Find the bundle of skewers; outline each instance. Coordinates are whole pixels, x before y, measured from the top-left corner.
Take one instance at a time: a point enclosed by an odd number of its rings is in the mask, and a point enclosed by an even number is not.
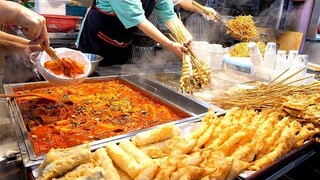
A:
[[[293,86],[294,83],[305,80],[312,77],[306,77],[299,79],[289,81],[305,69],[302,69],[292,74],[287,77],[283,78],[284,74],[290,70],[288,69],[282,73],[272,81],[265,85],[261,84],[261,86],[251,89],[246,89],[238,93],[230,94],[222,98],[215,98],[211,99],[211,102],[223,108],[228,109],[234,107],[243,107],[255,109],[262,109],[271,107],[280,106],[287,99],[284,97],[291,95],[299,93],[320,93],[320,83],[313,83],[305,85],[297,86]]]
[[[182,58],[182,74],[180,80],[180,85],[183,91],[188,92],[189,92],[195,89],[199,89],[202,88],[210,83],[211,79],[211,74],[210,67],[202,60],[197,57],[190,46],[187,46],[188,50],[188,52],[184,53],[183,57]],[[175,21],[174,24],[174,29],[168,27],[171,32],[170,37],[176,42],[183,44],[185,43],[187,39],[184,32],[184,28],[182,22],[180,21]]]
[[[315,127],[320,127],[320,82],[316,81],[309,84],[296,86],[292,84],[303,81],[307,79],[312,78],[312,76],[303,77],[303,78],[296,77],[299,73],[306,69],[302,69],[284,78],[284,74],[289,71],[287,70],[285,71],[272,81],[265,85],[261,85],[255,88],[251,89],[244,89],[239,92],[226,95],[224,98],[215,98],[211,99],[211,103],[216,105],[224,109],[231,109],[232,107],[236,107],[260,110],[265,109],[276,109],[286,113],[293,119],[295,119],[300,122],[311,123],[315,125]]]

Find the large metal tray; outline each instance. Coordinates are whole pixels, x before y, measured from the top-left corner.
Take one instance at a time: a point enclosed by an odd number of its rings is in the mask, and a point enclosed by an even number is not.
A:
[[[197,117],[201,116],[207,112],[208,108],[205,104],[201,104],[190,99],[176,92],[165,87],[148,80],[138,75],[132,74],[133,75],[113,76],[109,76],[93,78],[89,78],[84,82],[97,82],[106,80],[114,78],[119,79],[131,87],[142,92],[146,96],[151,97],[155,99],[159,102],[164,104],[172,109],[188,116],[187,118],[172,122],[173,124],[186,123],[195,121]],[[27,169],[32,169],[38,166],[42,161],[45,155],[40,156],[36,156],[33,150],[31,142],[29,138],[27,129],[24,123],[21,113],[17,104],[15,100],[8,100],[8,104],[14,127],[21,154],[24,164]],[[107,142],[114,141],[125,138],[129,138],[142,131],[148,130],[155,127],[135,131],[120,135],[96,141],[90,143],[91,149],[94,150],[101,147],[104,147]],[[47,86],[51,85],[47,82],[33,82],[31,83],[9,84],[4,84],[4,89],[6,94],[12,94],[16,88],[24,88],[26,89]]]
[[[274,161],[268,165],[261,169],[257,171],[250,171],[246,170],[238,175],[235,179],[240,180],[254,180],[258,179],[273,180],[279,179],[279,178],[305,161],[313,157],[316,153],[316,146],[315,148],[316,143],[314,140],[310,140],[300,147],[296,149],[291,150],[286,154],[278,158]],[[203,116],[194,117],[191,121],[180,121],[174,124],[182,130],[182,137],[186,137],[195,129],[200,125],[203,118]],[[39,169],[33,169],[32,173],[34,177],[38,177],[39,173]],[[219,116],[223,116],[226,114],[219,112],[215,114],[219,117]],[[122,139],[116,139],[112,142],[119,143]],[[147,129],[151,129],[164,125],[160,125],[155,127]],[[132,135],[131,137],[124,137],[127,139],[131,139]]]
[[[282,156],[278,158],[268,165],[257,171],[252,171],[246,170],[238,175],[236,178],[238,180],[254,180],[258,179],[273,180],[279,179],[279,178],[287,173],[291,170],[298,166],[302,163],[311,158],[316,154],[316,141],[313,139],[306,141],[301,147],[292,150]],[[188,135],[193,130],[201,124],[202,117],[198,117],[195,121],[185,123],[181,123],[177,125],[182,131],[183,135]],[[217,116],[224,116],[226,113],[216,113]]]

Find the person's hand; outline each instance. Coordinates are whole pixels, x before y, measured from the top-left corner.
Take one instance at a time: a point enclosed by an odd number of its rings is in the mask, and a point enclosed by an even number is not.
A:
[[[213,8],[207,7],[205,7],[207,10],[208,11],[211,13],[207,14],[203,12],[202,15],[204,18],[205,19],[209,21],[216,21],[214,22],[219,21],[217,20],[221,18],[220,14],[216,12]]]
[[[42,48],[38,45],[31,45],[28,43],[22,43],[11,41],[4,40],[0,40],[0,48],[3,52],[7,53],[11,53],[13,52],[22,55],[27,56],[31,55],[29,54],[36,51],[42,51]]]
[[[186,36],[186,40],[183,45],[188,48],[188,47],[192,47],[193,36],[192,38],[191,34],[189,34]]]
[[[171,45],[171,46],[170,50],[175,53],[178,57],[182,57],[184,53],[188,52],[188,48],[181,44],[176,42],[172,42]]]
[[[46,21],[44,17],[34,12],[27,9],[25,10],[21,10],[17,17],[16,25],[20,26],[22,28],[20,28],[22,32],[25,36],[30,38],[32,41],[29,43],[34,45],[43,43],[45,46],[49,47],[50,42],[49,42],[47,30],[46,25]]]

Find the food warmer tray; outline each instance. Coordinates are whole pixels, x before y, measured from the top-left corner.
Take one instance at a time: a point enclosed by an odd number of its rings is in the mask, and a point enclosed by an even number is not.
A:
[[[316,142],[313,140],[305,143],[304,145],[297,149],[292,150],[283,156],[279,158],[267,166],[263,168],[258,171],[246,171],[240,174],[237,179],[241,180],[264,179],[277,179],[310,158],[316,154],[315,146]],[[222,89],[226,89],[236,85],[237,84],[245,83],[249,81],[261,81],[261,80],[245,74],[237,72],[231,71],[224,73],[223,70],[216,70],[212,77],[222,86],[216,87]],[[149,80],[167,87],[174,91],[180,92],[179,85],[179,79],[181,75],[181,72],[165,72],[167,73],[141,74],[140,75]],[[224,115],[225,110],[213,105],[209,106],[211,107],[217,112],[219,112],[219,115]],[[183,95],[203,104],[208,103],[185,93]],[[195,120],[193,123],[189,123],[181,126],[187,128],[197,123]],[[232,79],[229,77],[235,77]]]
[[[201,104],[190,99],[172,90],[148,80],[140,76],[133,74],[129,75],[105,76],[92,78],[88,78],[85,82],[97,82],[102,81],[113,78],[118,79],[127,84],[127,85],[140,91],[145,95],[154,98],[158,101],[177,111],[188,115],[190,117],[172,122],[170,122],[174,124],[187,123],[195,121],[197,117],[202,117],[208,110],[208,106],[205,104]],[[28,135],[28,132],[24,123],[21,113],[17,104],[15,100],[8,100],[8,105],[13,125],[16,135],[20,151],[20,155],[27,170],[31,170],[37,167],[44,159],[45,155],[40,156],[36,156],[32,147],[32,145]],[[95,150],[99,148],[104,147],[107,142],[114,141],[125,138],[129,138],[142,131],[148,130],[155,127],[150,127],[152,128],[143,129],[112,137],[91,142],[90,144],[91,150]],[[4,89],[6,94],[13,94],[15,88],[42,87],[46,86],[50,86],[49,82],[44,81],[40,82],[25,83],[11,84],[5,84]]]
[[[237,179],[242,180],[251,180],[258,179],[273,180],[278,179],[299,165],[315,155],[317,153],[315,148],[316,144],[315,140],[310,140],[300,147],[292,150],[286,154],[272,162],[272,163],[263,168],[258,171],[246,171],[240,174],[237,178]]]
[[[314,139],[305,142],[305,144],[298,148],[290,151],[286,154],[280,157],[268,165],[261,169],[257,171],[245,171],[239,174],[236,179],[239,180],[254,180],[258,179],[273,180],[278,179],[285,174],[305,161],[312,157],[317,153],[316,146],[316,142]],[[183,136],[187,137],[187,135],[201,123],[202,117],[198,117],[197,120],[191,122],[176,124],[182,131]],[[216,113],[217,117],[225,115],[225,113]]]

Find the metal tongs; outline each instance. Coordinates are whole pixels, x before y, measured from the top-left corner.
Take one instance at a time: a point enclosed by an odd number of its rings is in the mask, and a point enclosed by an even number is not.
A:
[[[53,49],[49,47],[49,48],[44,45],[45,44],[40,44],[41,46],[51,58],[59,67],[63,70],[64,74],[69,76],[71,72],[70,68],[63,63],[63,62],[56,54],[53,50]]]
[[[240,37],[242,37],[242,35],[237,32],[230,27],[227,22],[223,21],[220,14],[217,13],[215,14],[214,15],[218,21],[228,28],[231,32],[239,36]],[[206,8],[195,1],[192,1],[192,4],[201,10],[206,14],[208,15],[212,14],[212,12],[207,10]]]

